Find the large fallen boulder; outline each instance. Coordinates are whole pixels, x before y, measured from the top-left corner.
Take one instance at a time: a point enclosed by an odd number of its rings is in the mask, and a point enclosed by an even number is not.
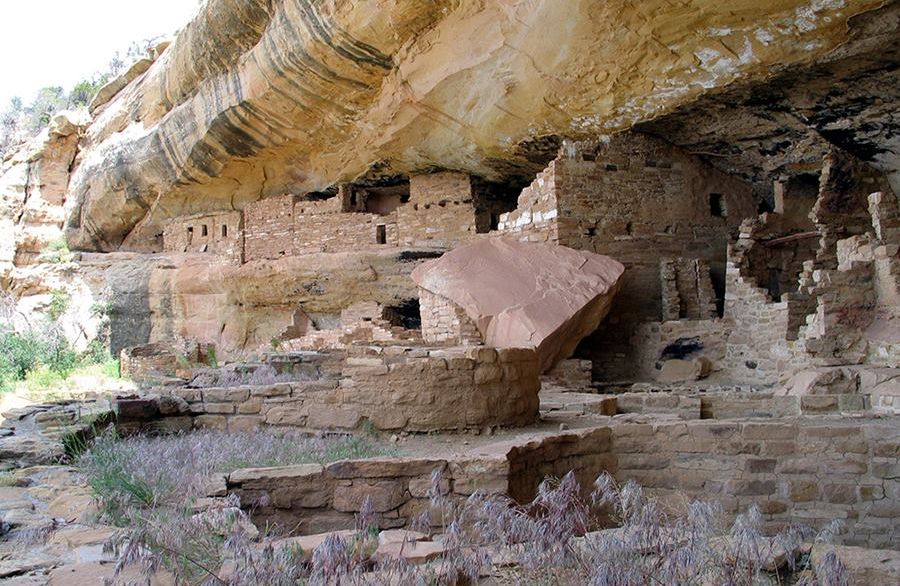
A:
[[[624,270],[622,264],[608,257],[552,244],[522,242],[504,238],[485,238],[447,253],[416,268],[411,275],[421,291],[423,337],[428,341],[454,340],[451,331],[454,327],[461,333],[473,329],[460,322],[469,321],[486,345],[498,348],[535,347],[544,373],[573,353],[579,341],[595,330],[607,314]]]

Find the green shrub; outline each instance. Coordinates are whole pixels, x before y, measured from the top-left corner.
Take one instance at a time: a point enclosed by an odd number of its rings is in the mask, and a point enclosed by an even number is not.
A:
[[[42,252],[40,256],[40,260],[50,263],[67,263],[72,261],[73,255],[69,250],[66,242],[64,238],[60,237],[49,242],[47,246]]]
[[[105,302],[96,302],[90,306],[90,311],[91,315],[96,318],[101,319],[109,318],[114,312],[114,307],[113,302],[107,301]]]
[[[113,359],[107,346],[106,342],[98,337],[92,340],[89,344],[87,348],[82,354],[80,358],[80,362],[85,365],[100,364],[104,364]]]
[[[120,359],[110,359],[102,364],[102,374],[109,378],[121,378]]]
[[[66,338],[55,328],[49,327],[42,333],[32,329],[20,333],[9,330],[0,332],[0,377],[4,382],[0,387],[8,389],[13,381],[26,379],[30,373],[38,372],[43,368],[54,375],[64,378],[79,364],[79,353],[74,350]],[[43,380],[47,377],[46,373],[36,377]]]
[[[35,332],[29,331],[18,333],[11,331],[0,332],[0,370],[16,380],[24,380],[27,374],[39,366],[44,350],[44,343]]]
[[[212,368],[218,368],[218,362],[216,352],[214,347],[210,346],[208,349],[207,360],[208,365]]]
[[[65,338],[60,336],[59,338],[50,341],[47,346],[41,362],[49,368],[53,372],[64,378],[68,376],[79,364],[79,353],[73,349]]]
[[[70,295],[64,290],[60,289],[56,289],[51,292],[51,301],[46,313],[51,322],[56,322],[68,310],[71,299]]]

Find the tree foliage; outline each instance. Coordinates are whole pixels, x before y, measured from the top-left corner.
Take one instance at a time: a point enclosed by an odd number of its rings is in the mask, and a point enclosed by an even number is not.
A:
[[[117,51],[110,60],[105,71],[98,72],[78,82],[67,93],[62,86],[49,86],[39,89],[32,103],[24,104],[21,98],[17,96],[12,98],[6,108],[0,114],[0,160],[16,147],[37,134],[47,125],[56,113],[68,109],[86,108],[102,86],[122,73],[136,61],[149,54],[160,36],[156,36],[137,42],[133,42],[123,54]]]

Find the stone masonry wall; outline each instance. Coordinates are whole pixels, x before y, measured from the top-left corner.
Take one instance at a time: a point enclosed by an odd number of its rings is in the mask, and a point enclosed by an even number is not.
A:
[[[172,392],[188,402],[198,427],[211,427],[233,431],[253,429],[262,425],[322,429],[353,429],[367,421],[380,430],[404,430],[421,432],[529,424],[538,418],[539,367],[536,355],[532,349],[492,349],[483,347],[428,349],[405,347],[352,347],[340,380],[321,380],[249,387],[193,389],[180,389]]]
[[[631,375],[632,348],[623,348],[622,340],[628,340],[637,323],[660,320],[662,313],[660,260],[669,258],[698,259],[708,264],[714,275],[723,275],[728,240],[743,218],[756,213],[751,186],[716,170],[706,163],[659,139],[635,133],[613,136],[608,144],[601,143],[593,150],[582,146],[574,156],[557,158],[555,184],[559,206],[558,232],[560,244],[610,255],[626,265],[624,281],[607,321],[581,346],[596,364],[595,376],[611,381]]]
[[[684,319],[710,319],[716,317],[716,299],[707,262],[697,259],[666,259],[660,262],[660,274],[662,289],[662,321]]]
[[[425,175],[410,176],[410,201],[396,210],[400,245],[407,246],[436,246],[450,248],[476,234],[476,214],[471,177],[467,173],[453,172],[441,172]]]
[[[264,199],[248,204],[244,209],[245,236],[244,241],[244,256],[245,262],[266,259],[275,259],[293,254],[294,244],[294,203],[299,199],[295,196],[286,195],[284,196]]]
[[[700,260],[721,283],[725,265],[727,242],[744,217],[756,214],[751,186],[723,173],[665,141],[637,132],[617,134],[606,141],[568,145],[528,189],[523,192],[518,209],[503,217],[500,229],[526,239],[555,241],[566,246],[609,255],[626,265],[622,286],[607,320],[582,346],[582,356],[594,359],[596,379],[617,380],[633,376],[633,351],[627,344],[637,324],[662,319],[663,297],[660,261],[668,259]],[[705,300],[699,314],[705,314],[709,303]]]
[[[293,247],[295,255],[313,252],[341,252],[358,250],[382,245],[397,246],[398,242],[396,214],[392,213],[385,216],[369,213],[342,213],[339,198],[335,197],[321,202],[299,201],[294,205],[294,236]],[[379,226],[383,226],[384,242],[379,242]]]
[[[508,464],[504,457],[477,458],[433,459],[392,458],[338,462],[325,466],[310,464],[277,468],[244,469],[233,472],[225,478],[224,487],[229,493],[236,493],[246,506],[253,506],[252,514],[256,523],[274,523],[286,528],[299,527],[302,534],[354,528],[354,516],[359,513],[368,497],[382,529],[408,526],[411,519],[430,507],[428,493],[432,485],[432,473],[439,470],[442,476],[441,490],[449,499],[462,501],[477,491],[494,494],[507,492]],[[434,518],[433,523],[440,525],[441,518]]]
[[[219,490],[236,492],[246,506],[255,506],[256,520],[277,522],[292,527],[301,521],[304,534],[352,527],[354,513],[358,513],[369,496],[384,528],[405,526],[426,505],[432,470],[442,470],[441,489],[452,498],[464,499],[476,490],[492,493],[506,493],[521,503],[534,498],[540,481],[574,471],[587,495],[596,476],[608,472],[620,483],[633,479],[643,485],[645,493],[679,509],[695,498],[719,502],[728,516],[759,506],[768,532],[775,532],[791,524],[820,528],[835,518],[845,522],[845,530],[836,538],[845,544],[894,549],[900,547],[900,437],[892,422],[873,419],[849,421],[834,417],[804,417],[779,422],[757,421],[673,421],[657,423],[621,423],[558,434],[538,436],[530,442],[493,445],[485,456],[447,459],[396,458],[338,462],[324,467],[315,465],[239,470],[225,478]]]
[[[148,344],[143,346],[122,349],[120,353],[120,375],[124,378],[139,380],[150,379],[161,376],[174,376],[178,365],[178,357],[171,349],[157,344]]]
[[[210,253],[239,264],[243,261],[244,238],[243,229],[243,214],[237,211],[211,214],[199,214],[168,222],[163,234],[164,250],[168,252]]]
[[[518,199],[516,209],[500,216],[498,231],[525,241],[540,242],[559,242],[558,225],[558,204],[555,183],[556,168],[555,161],[552,161],[545,170],[541,172],[531,184],[523,190]]]
[[[539,479],[547,475],[560,476],[573,469],[585,488],[601,473],[608,471],[620,482],[635,480],[650,494],[664,499],[677,508],[693,498],[718,501],[730,515],[755,505],[759,507],[769,530],[778,530],[792,523],[820,528],[833,519],[841,519],[847,528],[840,538],[846,544],[880,548],[900,548],[900,434],[892,422],[874,419],[850,421],[836,417],[808,417],[779,422],[695,421],[657,423],[628,423],[554,436],[510,450],[510,493],[521,501],[532,498]]]
[[[419,297],[422,335],[425,342],[433,344],[477,345],[482,343],[483,339],[475,324],[459,306],[442,296],[433,293],[423,288],[419,288]]]

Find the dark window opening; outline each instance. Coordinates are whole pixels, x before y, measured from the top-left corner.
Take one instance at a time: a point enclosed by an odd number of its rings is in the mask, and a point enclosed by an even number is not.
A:
[[[633,224],[630,222],[628,222],[625,227],[626,234],[628,235],[632,235],[633,233]]]
[[[367,189],[366,195],[363,201],[366,212],[383,216],[389,215],[402,205],[404,198],[408,198],[408,185],[397,185],[399,186],[371,188]]]
[[[727,209],[724,195],[720,193],[709,193],[709,204],[710,214],[715,217],[719,217],[723,218],[727,217]]]
[[[201,235],[205,237],[208,236],[208,226],[206,225],[202,225],[201,230]]]
[[[421,329],[421,319],[419,301],[418,299],[408,299],[401,301],[399,305],[385,307],[383,311],[382,317],[393,325],[402,327],[408,329]]]
[[[592,237],[596,236],[597,232],[596,227],[592,227],[587,229],[586,234],[588,237]]]
[[[605,169],[608,171],[618,171],[618,165],[610,163],[605,165]]]
[[[583,153],[582,156],[583,161],[590,162],[592,162],[596,160],[596,154],[594,153]]]
[[[781,288],[782,270],[777,268],[770,268],[768,270],[768,282],[766,287],[773,301],[780,302],[782,294]]]
[[[221,228],[221,235],[224,239],[225,238],[228,236],[228,230],[227,225],[222,225]]]
[[[724,263],[713,263],[710,267],[710,277],[716,297],[716,311],[717,317],[723,317],[724,313],[724,307],[726,287],[726,272]]]
[[[386,225],[376,225],[376,240],[377,244],[386,244]]]

